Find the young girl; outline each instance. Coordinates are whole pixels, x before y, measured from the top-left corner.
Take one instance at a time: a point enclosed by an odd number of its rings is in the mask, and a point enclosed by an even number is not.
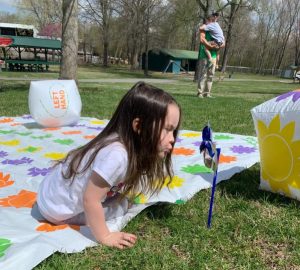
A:
[[[56,164],[50,174],[45,177],[39,188],[37,202],[37,207],[43,218],[55,224],[87,224],[97,241],[105,245],[122,249],[126,247],[132,247],[137,239],[135,235],[123,232],[110,232],[106,224],[104,209],[102,203],[121,189],[123,201],[126,195],[149,192],[153,194],[161,189],[165,179],[168,175],[171,180],[173,175],[171,160],[171,155],[177,135],[181,116],[181,111],[179,106],[172,96],[162,90],[140,81],[128,91],[122,99],[108,124],[100,134],[87,144],[70,152],[65,158]],[[122,203],[121,199],[116,201]]]

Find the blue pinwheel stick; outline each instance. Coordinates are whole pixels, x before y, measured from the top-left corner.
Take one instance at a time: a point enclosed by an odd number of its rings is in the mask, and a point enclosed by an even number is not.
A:
[[[200,153],[203,153],[203,157],[205,166],[212,169],[214,173],[213,180],[212,189],[209,208],[207,226],[209,228],[211,227],[212,213],[213,212],[214,196],[217,180],[217,176],[219,159],[221,150],[220,148],[216,148],[216,144],[212,141],[212,130],[210,127],[209,122],[208,125],[203,128],[202,135],[202,141],[200,145]]]

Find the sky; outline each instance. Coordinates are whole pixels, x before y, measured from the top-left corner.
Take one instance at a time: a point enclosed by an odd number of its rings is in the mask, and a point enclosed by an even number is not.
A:
[[[0,11],[5,12],[11,13],[15,13],[16,11],[16,7],[14,6],[17,1],[15,0],[0,0]]]

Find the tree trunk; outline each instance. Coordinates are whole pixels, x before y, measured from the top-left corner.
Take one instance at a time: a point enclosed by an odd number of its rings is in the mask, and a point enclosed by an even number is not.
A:
[[[148,69],[149,71],[148,64],[149,64],[148,57],[148,49],[145,53],[145,57],[144,70],[144,74],[147,78],[149,76],[149,72]]]
[[[295,64],[296,66],[300,65],[300,48],[299,50],[298,46],[296,46],[295,51]]]
[[[108,48],[109,44],[108,41],[105,40],[103,44],[103,67],[108,67]]]
[[[149,26],[150,14],[149,7],[147,8],[146,17],[147,15],[146,20],[145,39],[145,59],[144,70],[144,74],[147,78],[149,76],[148,67],[148,59],[149,43]],[[142,63],[142,56],[141,59],[140,63]]]
[[[228,31],[227,33],[225,46],[224,51],[222,62],[222,67],[221,71],[223,74],[226,70],[227,63],[228,59],[228,54],[231,43],[232,31],[232,25],[230,22],[228,26]]]
[[[60,79],[72,79],[77,80],[77,65],[78,43],[78,0],[63,0],[62,7],[63,12],[62,33],[62,54],[60,70]]]
[[[102,26],[101,24],[103,39],[103,67],[108,67],[109,47],[109,30],[110,26],[109,22],[111,15],[111,10],[110,1],[106,0],[104,1],[100,1],[100,8],[102,15]]]
[[[131,58],[131,68],[129,69],[133,70],[137,70],[138,68],[138,54],[136,50],[132,55]]]

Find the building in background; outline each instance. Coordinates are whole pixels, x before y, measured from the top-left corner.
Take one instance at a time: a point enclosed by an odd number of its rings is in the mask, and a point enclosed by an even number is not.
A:
[[[38,30],[32,25],[15,24],[9,23],[0,23],[0,35],[10,36],[14,36],[33,37],[37,37],[38,35]]]
[[[165,49],[153,49],[148,52],[148,70],[166,72],[171,72],[177,74],[181,72],[186,72],[195,71],[197,61],[198,57],[198,51],[181,50],[173,49]],[[142,68],[145,69],[145,52],[142,57]]]

